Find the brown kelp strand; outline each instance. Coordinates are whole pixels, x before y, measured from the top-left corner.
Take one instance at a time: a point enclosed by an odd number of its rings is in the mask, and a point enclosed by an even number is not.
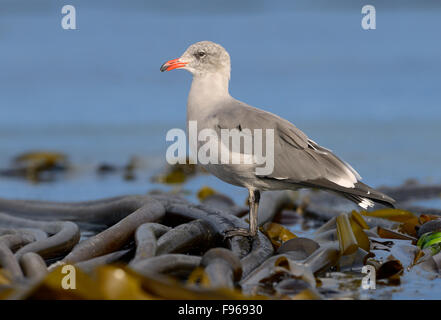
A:
[[[196,248],[200,251],[210,247],[214,244],[216,239],[214,231],[209,224],[200,219],[198,219],[188,223],[182,224],[162,235],[157,241],[157,247],[156,254],[158,255],[170,253],[181,253],[190,251],[192,249]]]
[[[43,258],[39,255],[33,252],[27,252],[21,256],[20,263],[21,267],[26,278],[34,280],[38,280],[43,278],[47,274],[48,270],[45,262]]]
[[[274,250],[270,240],[261,232],[259,231],[256,237],[250,241],[248,238],[240,237],[233,237],[227,240],[230,249],[238,255],[241,259],[243,270],[243,274],[246,275],[273,254]],[[248,228],[248,224],[243,221],[243,220],[236,217],[202,205],[197,206],[211,215],[219,215],[225,219],[230,219],[233,228]],[[237,249],[243,248],[247,245],[251,243],[250,251],[243,255],[244,251]],[[223,234],[230,229],[223,229],[222,234]]]
[[[197,267],[198,267],[201,261],[201,257],[183,254],[166,254],[142,260],[138,262],[131,265],[131,268],[138,273],[150,276],[154,275],[155,273],[172,274],[179,275],[177,276],[187,275]]]
[[[167,214],[165,218],[181,222],[185,222],[197,219],[201,219],[208,223],[216,233],[219,239],[223,239],[225,233],[240,224],[242,226],[246,226],[246,223],[239,218],[230,215],[222,214],[221,211],[213,210],[206,211],[207,207],[199,207],[195,205],[179,204],[169,204],[166,208]],[[248,254],[250,249],[250,244],[248,240],[241,237],[235,237],[226,239],[226,245],[240,257],[242,257]]]
[[[303,238],[295,238],[286,242],[292,241],[291,244],[287,244],[287,248],[283,249],[283,253],[272,256],[263,263],[257,267],[247,275],[243,277],[240,283],[243,287],[247,287],[249,288],[258,285],[261,280],[270,276],[275,270],[277,268],[281,266],[280,259],[285,259],[286,262],[288,258],[294,261],[304,261],[314,253],[319,247],[318,243],[310,244],[305,244]]]
[[[70,251],[78,242],[80,238],[80,232],[78,227],[75,223],[68,221],[64,221],[60,222],[56,222],[60,230],[48,238],[36,241],[25,246],[16,252],[17,260],[24,254],[28,252],[33,252],[37,253],[46,259],[51,258],[56,258],[61,256]]]
[[[273,254],[274,250],[272,245],[270,241],[266,236],[261,233],[258,233],[257,237],[253,240],[251,249],[250,253],[241,259],[242,266],[243,272],[243,276],[246,276],[257,267]]]
[[[234,237],[226,240],[229,244],[229,248],[241,258],[243,272],[243,276],[247,275],[274,253],[274,249],[270,240],[261,232],[259,231],[256,237],[250,241],[248,238],[240,237]],[[229,215],[223,213],[208,207],[202,206],[197,207],[202,208],[211,214],[219,214],[223,217],[232,219],[233,227],[247,228],[248,224],[244,223],[242,219]],[[240,249],[251,243],[251,249],[243,256],[244,251]],[[223,234],[230,229],[222,230],[222,234]]]
[[[248,228],[247,224],[241,219],[229,214],[226,214],[218,210],[202,205],[175,205],[171,204],[166,208],[168,218],[174,217],[176,219],[184,220],[201,219],[208,223],[216,233],[218,238],[222,239],[226,231],[239,227]],[[242,258],[243,273],[247,274],[261,263],[273,253],[273,248],[269,240],[260,231],[256,238],[251,241],[251,246],[249,239],[242,237],[235,237],[226,239],[226,244],[238,257]]]
[[[93,258],[88,260],[82,261],[74,265],[86,272],[91,272],[96,268],[99,266],[108,264],[113,263],[120,260],[120,259],[128,254],[131,250],[127,249],[128,250],[121,250],[109,253],[105,255]]]
[[[134,263],[140,260],[152,257],[156,255],[157,243],[157,238],[158,238],[167,232],[171,230],[171,228],[167,226],[157,223],[144,223],[138,227],[135,233],[136,252],[134,257],[131,263]]]
[[[223,248],[212,248],[203,255],[200,265],[205,268],[204,269],[206,273],[210,288],[228,288],[232,289],[242,276],[242,266],[238,257],[230,250]]]
[[[109,253],[122,248],[133,236],[138,226],[144,223],[151,222],[158,222],[164,217],[165,213],[164,207],[161,203],[151,197],[148,202],[138,209],[121,220],[117,223],[100,233],[79,243],[62,261],[66,263],[74,263],[86,260]]]
[[[180,291],[190,296],[211,295],[217,292],[225,292],[227,297],[261,294],[275,299],[311,299],[349,297],[340,289],[350,282],[358,286],[362,267],[367,264],[375,267],[381,285],[396,285],[401,277],[414,269],[422,269],[438,275],[441,260],[435,235],[439,230],[437,216],[409,212],[402,209],[381,209],[373,211],[334,211],[333,202],[326,202],[333,197],[313,195],[309,201],[294,197],[292,193],[277,192],[263,193],[260,204],[262,225],[255,238],[236,236],[227,239],[224,233],[235,228],[248,228],[247,215],[240,216],[239,211],[245,211],[226,196],[205,188],[200,204],[192,203],[178,194],[155,192],[140,196],[126,196],[76,203],[64,203],[0,199],[0,204],[6,213],[0,213],[0,239],[4,239],[0,249],[0,276],[17,295],[19,287],[26,290],[33,283],[44,283],[43,291],[62,296],[67,294],[59,291],[59,284],[42,278],[59,280],[61,268],[66,264],[74,264],[78,273],[77,278],[86,287],[76,292],[78,296],[113,298],[125,297],[148,299],[153,296],[182,298]],[[274,222],[276,214],[293,207],[300,218],[291,230],[282,224]],[[131,290],[113,291],[111,283],[100,282],[99,289],[85,284],[104,281],[119,281]],[[88,230],[88,225],[98,224],[103,229]],[[326,207],[315,216],[307,210],[321,210]],[[83,240],[78,243],[80,228]],[[416,246],[418,238],[424,247]],[[312,229],[306,229],[314,221]],[[6,241],[9,237],[18,241]],[[36,290],[31,296],[39,296]]]
[[[0,264],[11,276],[15,280],[23,278],[23,273],[21,269],[17,259],[14,255],[12,250],[23,246],[34,241],[34,238],[31,236],[23,234],[12,234],[0,236]]]
[[[51,235],[50,237],[44,238],[44,237],[23,247],[15,253],[17,259],[20,259],[21,255],[28,252],[35,252],[39,254],[44,258],[54,258],[69,252],[79,240],[80,236],[80,232],[78,226],[74,223],[67,221],[40,221],[20,218],[5,214],[0,213],[0,226],[6,227],[29,228],[38,228]]]
[[[1,235],[12,234],[28,234],[33,236],[36,241],[44,239],[48,237],[47,233],[40,229],[34,228],[22,228],[16,229],[9,227],[11,228],[1,228],[0,226],[0,237]]]
[[[148,202],[150,198],[146,196],[135,196],[123,196],[111,198],[90,201],[69,203],[63,202],[56,202],[29,200],[12,200],[0,198],[0,212],[12,214],[16,217],[27,218],[35,220],[58,220],[78,222],[86,222],[106,225],[108,226],[112,225],[141,207],[144,203]]]

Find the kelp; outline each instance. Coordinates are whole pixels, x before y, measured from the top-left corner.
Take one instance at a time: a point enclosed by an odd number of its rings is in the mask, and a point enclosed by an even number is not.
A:
[[[131,263],[155,256],[157,248],[157,238],[161,236],[171,230],[171,228],[167,226],[161,224],[155,223],[144,223],[139,226],[136,230],[135,234],[136,250],[135,256],[131,262]]]
[[[378,218],[385,219],[396,222],[400,223],[398,230],[402,233],[408,234],[413,237],[417,237],[417,233],[416,229],[420,224],[419,218],[416,215],[409,211],[400,209],[393,209],[387,208],[389,209],[382,209],[369,212],[364,211],[360,213],[365,216]]]
[[[277,249],[285,242],[296,237],[296,235],[294,234],[286,228],[281,225],[276,223],[268,222],[262,228],[262,230],[266,236],[270,239],[273,246]]]
[[[216,194],[216,191],[213,189],[207,186],[203,186],[198,192],[197,195],[198,199],[202,202],[208,197],[212,196],[212,195]]]
[[[179,277],[186,277],[197,267],[198,267],[201,261],[201,257],[192,255],[182,254],[165,254],[161,255],[139,261],[130,265],[131,268],[141,274],[147,276],[154,276],[157,274],[173,274]]]
[[[13,248],[21,247],[25,245],[34,241],[34,238],[28,235],[24,234],[15,234],[11,235],[6,235],[0,236],[0,264],[6,271],[10,275],[12,279],[17,280],[21,279],[23,276],[22,270],[19,265],[18,261],[15,257],[13,253]]]
[[[63,260],[64,263],[74,263],[82,261],[106,254],[119,249],[132,237],[135,232],[137,227],[143,223],[159,221],[164,215],[165,211],[164,207],[160,202],[153,199],[150,199],[148,203],[138,209],[111,227],[96,235],[86,240],[79,243]]]
[[[368,212],[349,211],[335,215],[315,231],[292,231],[281,223],[282,210],[291,210],[299,221],[312,221],[308,211],[315,206],[313,200],[308,204],[298,197],[299,204],[294,203],[293,194],[282,192],[263,193],[260,206],[262,210],[259,222],[263,224],[256,238],[239,237],[225,238],[225,232],[235,227],[248,228],[244,207],[238,206],[227,196],[208,188],[201,191],[200,204],[194,204],[176,194],[156,192],[146,195],[126,196],[75,203],[0,199],[0,235],[0,239],[5,236],[29,236],[29,242],[14,246],[6,246],[6,256],[12,263],[0,269],[0,279],[4,284],[0,297],[38,299],[45,298],[68,299],[180,299],[193,298],[236,299],[268,297],[274,299],[311,299],[353,297],[337,286],[331,290],[322,284],[334,277],[335,282],[353,290],[360,286],[362,266],[369,264],[376,268],[378,285],[398,285],[401,277],[415,268],[423,267],[434,273],[439,273],[441,255],[432,250],[441,243],[437,234],[437,220],[434,216],[414,214],[405,210],[384,209]],[[77,289],[74,293],[59,288],[65,274],[61,274],[62,268],[72,263],[76,271]],[[416,245],[417,233],[428,228],[433,236],[423,235],[419,239],[420,250]],[[95,223],[101,225],[101,230],[92,233],[86,226]],[[80,229],[83,236],[78,244]]]
[[[385,209],[381,209],[373,211],[362,211],[361,214],[365,216],[367,216],[386,219],[393,221],[400,222],[405,222],[409,220],[410,219],[417,218],[413,213],[406,210],[398,209],[394,209],[389,208]]]
[[[30,279],[37,280],[44,278],[48,271],[46,264],[43,258],[39,255],[33,252],[29,252],[22,255],[20,260],[20,264],[22,268],[23,272],[26,277]]]
[[[422,249],[426,249],[430,248],[430,251],[432,255],[434,255],[441,251],[441,232],[429,232],[424,234],[418,239],[417,246]]]
[[[441,219],[433,219],[423,223],[418,229],[417,236],[420,237],[424,234],[431,232],[440,232],[441,230]]]
[[[337,217],[336,223],[337,227],[337,232],[341,254],[346,255],[354,253],[357,249],[358,243],[347,215],[346,214],[342,214]]]
[[[189,179],[197,175],[197,174],[206,173],[205,169],[200,166],[195,165],[190,163],[189,159],[187,158],[184,164],[177,163],[173,165],[169,165],[164,172],[152,178],[152,182],[167,184],[181,184],[185,182]]]
[[[376,272],[376,277],[378,280],[387,279],[391,282],[398,281],[403,272],[403,267],[400,261],[398,260],[390,260],[380,265]]]
[[[186,284],[190,286],[196,287],[200,286],[206,288],[210,287],[211,286],[211,282],[206,272],[205,273],[205,268],[199,266],[194,269],[188,277],[187,281],[186,279]]]
[[[397,285],[401,283],[400,279],[406,272],[413,272],[415,265],[415,257],[420,250],[414,245],[412,240],[393,239],[386,241],[380,238],[371,238],[372,243],[374,244],[371,252],[375,255],[367,258],[366,263],[373,266],[376,270],[376,276],[377,280],[382,280],[379,284],[392,285]]]
[[[131,250],[127,249],[125,250],[115,251],[107,254],[89,259],[75,264],[75,266],[86,272],[92,272],[98,267],[104,265],[113,263],[120,260],[131,252]]]
[[[129,181],[135,180],[136,176],[135,171],[141,167],[141,161],[137,156],[132,156],[125,165],[118,165],[112,164],[105,162],[98,165],[96,169],[97,174],[101,175],[116,174],[114,173],[122,174],[124,180]]]
[[[340,253],[337,243],[333,243],[326,246],[321,247],[315,250],[310,254],[300,247],[298,249],[301,253],[305,253],[306,257],[302,256],[297,250],[290,251],[271,257],[263,264],[257,268],[248,276],[241,281],[242,288],[247,292],[255,292],[264,284],[271,280],[270,282],[279,281],[289,278],[301,279],[306,282],[312,287],[316,287],[316,282],[314,274],[335,265],[340,257]]]
[[[350,215],[351,222],[352,221],[356,223],[363,229],[370,229],[368,225],[361,215],[357,212],[358,211],[353,210]]]
[[[349,219],[351,228],[354,235],[356,239],[357,245],[357,246],[365,251],[369,252],[370,248],[370,242],[368,237],[366,234],[363,229],[368,229],[368,227],[366,223],[361,216],[357,215],[354,215],[354,213],[352,213]]]
[[[64,154],[57,152],[41,150],[42,151],[32,151],[21,154],[17,156],[12,160],[12,168],[0,170],[0,175],[11,177],[18,177],[23,178],[33,183],[37,183],[42,181],[54,179],[54,174],[58,172],[66,171],[69,166],[68,157]]]
[[[206,252],[202,258],[200,265],[205,268],[204,273],[205,277],[201,279],[206,282],[210,288],[226,288],[233,289],[235,285],[242,277],[242,267],[240,259],[230,250],[223,248],[213,248]]]
[[[187,252],[195,248],[200,251],[203,251],[214,244],[216,240],[216,234],[209,224],[200,219],[196,219],[188,223],[182,224],[162,235],[157,241],[157,245],[156,254],[177,253]]]
[[[395,231],[385,228],[379,227],[378,226],[376,231],[379,237],[387,239],[391,239],[410,240],[416,242],[417,239],[408,235]]]

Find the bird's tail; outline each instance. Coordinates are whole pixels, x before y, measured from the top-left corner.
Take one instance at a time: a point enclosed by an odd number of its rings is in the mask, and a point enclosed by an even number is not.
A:
[[[301,183],[297,182],[293,182],[298,186],[301,186],[311,188],[316,188],[325,190],[331,192],[335,193],[348,199],[365,209],[373,207],[375,203],[378,203],[388,207],[394,208],[395,200],[381,192],[378,191],[359,181],[355,183],[353,187],[344,187],[326,179],[319,179]]]
[[[384,205],[388,207],[394,208],[395,200],[388,196],[372,188],[361,182],[357,182],[354,188],[348,189],[344,191],[340,191],[340,194],[349,200],[351,200],[364,209],[372,207],[377,203]]]

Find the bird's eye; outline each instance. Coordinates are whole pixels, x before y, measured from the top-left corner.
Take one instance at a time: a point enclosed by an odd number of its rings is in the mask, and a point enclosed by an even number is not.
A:
[[[200,52],[197,52],[197,56],[201,58],[205,56],[206,54],[206,53],[202,51],[198,51]]]

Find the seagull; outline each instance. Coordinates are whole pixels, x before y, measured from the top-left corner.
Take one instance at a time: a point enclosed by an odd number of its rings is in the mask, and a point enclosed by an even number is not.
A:
[[[274,166],[272,172],[265,174],[257,174],[256,168],[259,164],[227,163],[202,164],[208,171],[225,182],[248,189],[249,197],[249,229],[236,228],[226,232],[225,237],[242,236],[255,237],[258,229],[257,220],[260,192],[270,190],[296,190],[302,188],[310,188],[319,189],[335,193],[348,199],[364,209],[373,207],[375,202],[392,208],[395,200],[361,182],[361,177],[350,165],[314,141],[290,122],[274,114],[248,105],[232,97],[229,93],[229,83],[231,70],[230,55],[222,46],[210,41],[203,41],[190,45],[180,58],[165,62],[160,68],[161,72],[177,69],[188,70],[193,76],[187,103],[187,124],[194,120],[197,124],[197,132],[207,129],[213,130],[220,136],[222,130],[238,129],[240,131],[260,129],[272,129],[274,134],[273,148]],[[244,157],[248,155],[241,147],[239,156]],[[221,147],[231,147],[220,140]],[[201,148],[201,143],[197,141],[197,148]]]

